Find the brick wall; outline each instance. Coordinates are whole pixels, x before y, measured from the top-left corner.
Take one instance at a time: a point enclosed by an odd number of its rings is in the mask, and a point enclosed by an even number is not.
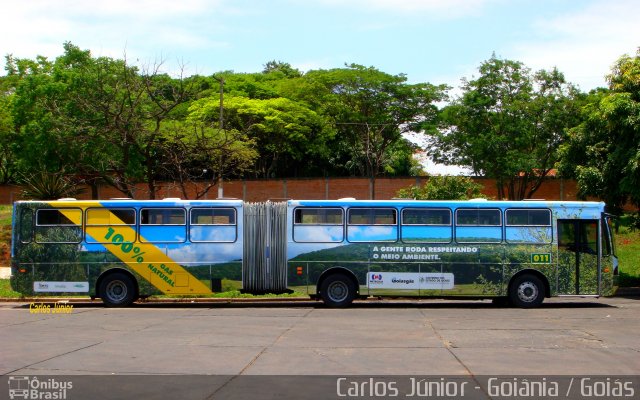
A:
[[[223,181],[224,197],[240,198],[246,201],[260,201],[289,198],[296,199],[337,199],[347,197],[353,197],[357,199],[368,199],[372,183],[366,178],[350,178],[315,178],[293,179]],[[534,195],[535,199],[558,200],[577,200],[577,186],[575,181],[556,178],[548,178]],[[375,198],[381,200],[394,198],[398,190],[416,184],[421,185],[427,181],[428,177],[407,177],[405,178],[377,178],[375,184]],[[0,204],[9,204],[20,199],[21,188],[13,185],[0,186]],[[157,198],[174,197],[183,198],[182,191],[175,183],[162,183],[158,190]],[[495,199],[497,192],[494,179],[478,178],[473,179],[484,186],[483,193]],[[104,185],[99,187],[99,198],[104,199],[119,197],[125,197],[122,193],[109,186]],[[135,197],[139,199],[148,199],[148,191],[145,184],[138,184],[135,191]],[[215,185],[202,199],[215,199],[218,193],[218,189]],[[77,198],[84,199],[90,199],[91,193],[88,187],[86,192]],[[195,198],[195,187],[188,187],[189,198]]]

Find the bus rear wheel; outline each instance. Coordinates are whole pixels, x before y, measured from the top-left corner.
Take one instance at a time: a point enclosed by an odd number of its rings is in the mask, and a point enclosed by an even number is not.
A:
[[[335,308],[340,307],[347,307],[352,303],[356,296],[356,287],[352,280],[347,276],[343,274],[332,274],[325,279],[320,286],[320,295],[323,301],[327,306]]]
[[[126,307],[132,304],[136,299],[136,287],[134,282],[130,276],[120,272],[116,272],[105,276],[100,284],[99,291],[101,299],[106,307]]]
[[[522,308],[532,308],[541,305],[545,296],[545,288],[543,282],[536,276],[532,274],[523,274],[515,279],[511,284],[509,290],[509,299],[514,306]]]

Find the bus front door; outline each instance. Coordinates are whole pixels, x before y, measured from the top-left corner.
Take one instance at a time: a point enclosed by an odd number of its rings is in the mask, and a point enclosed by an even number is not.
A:
[[[598,238],[599,220],[579,220],[558,220],[558,268],[557,281],[558,295],[596,295],[599,291],[599,243]]]

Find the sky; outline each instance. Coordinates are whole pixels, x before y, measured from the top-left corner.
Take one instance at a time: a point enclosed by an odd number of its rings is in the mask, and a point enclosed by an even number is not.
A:
[[[480,64],[494,54],[500,58],[520,61],[533,70],[558,68],[568,80],[586,91],[606,84],[605,77],[617,59],[624,54],[634,55],[640,44],[640,0],[261,0],[12,0],[4,3],[0,35],[0,53],[21,58],[35,58],[38,54],[53,59],[63,53],[63,42],[69,41],[94,55],[121,58],[142,66],[163,62],[164,72],[175,73],[184,65],[186,75],[209,75],[219,71],[259,72],[269,60],[284,61],[301,70],[339,68],[350,62],[372,67],[391,74],[405,74],[410,83],[425,82],[459,87],[461,78],[473,79]]]

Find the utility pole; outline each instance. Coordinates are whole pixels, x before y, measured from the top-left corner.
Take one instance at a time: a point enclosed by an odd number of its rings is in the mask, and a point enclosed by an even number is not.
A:
[[[221,77],[219,78],[214,75],[213,74],[213,78],[217,80],[220,84],[220,89],[219,91],[220,95],[219,116],[219,129],[221,134],[223,134],[224,125],[223,127],[224,120],[223,117],[223,91],[224,79]],[[223,181],[223,171],[222,156],[222,152],[220,152],[219,159],[219,170],[218,193],[218,198],[224,198]]]

